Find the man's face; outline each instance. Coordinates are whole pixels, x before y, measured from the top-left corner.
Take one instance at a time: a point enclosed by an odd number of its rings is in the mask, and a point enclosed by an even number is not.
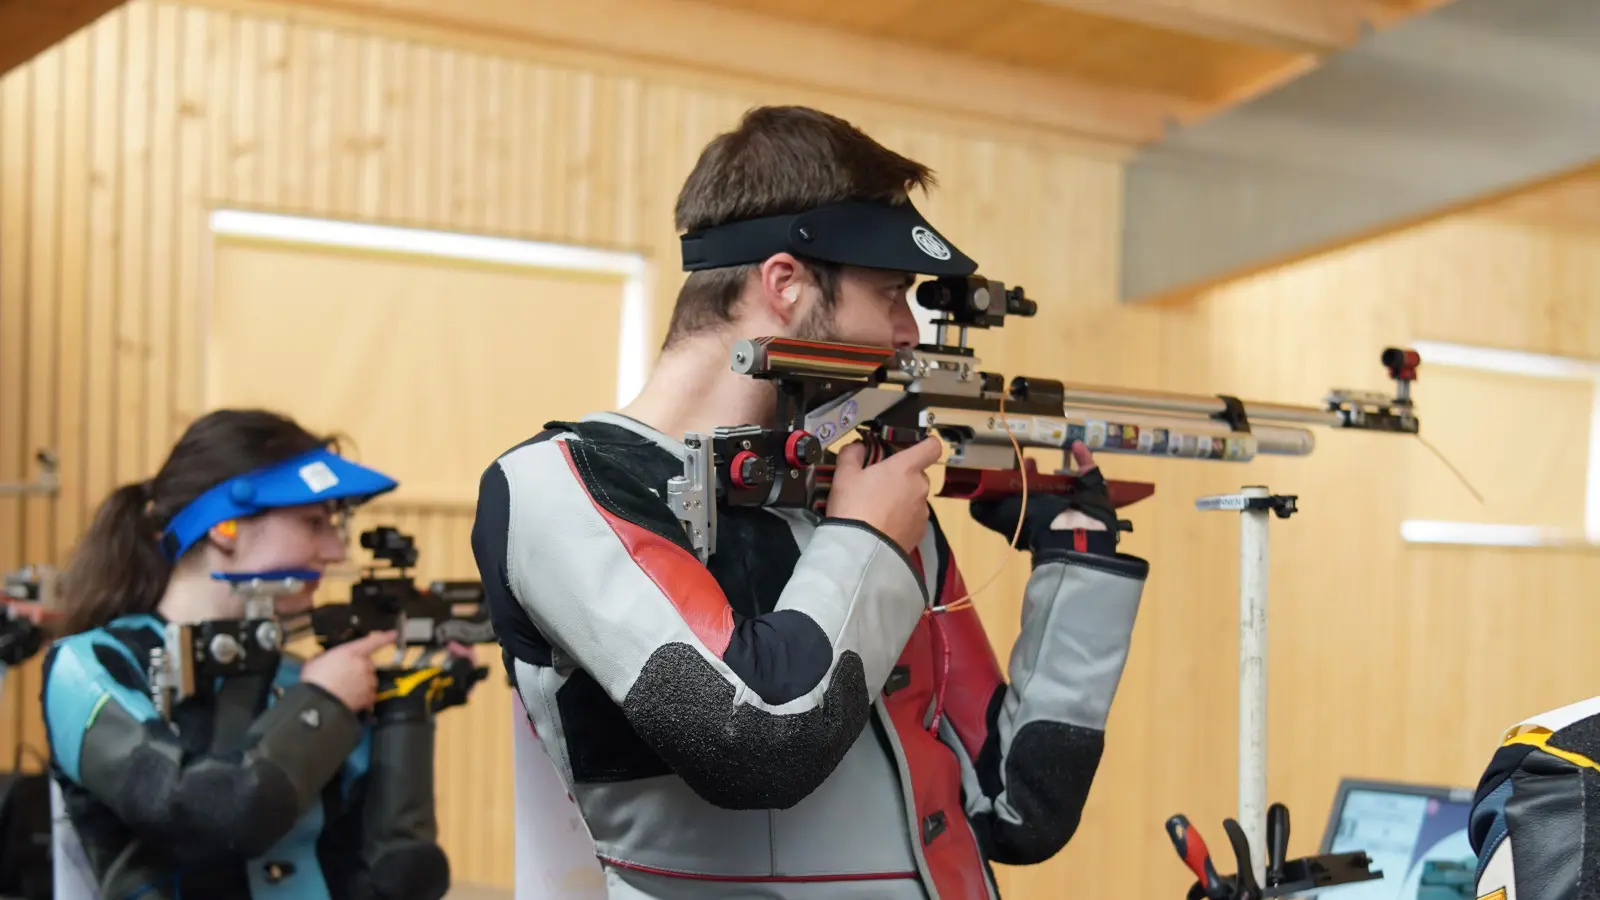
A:
[[[836,302],[830,307],[822,303],[819,290],[813,285],[808,286],[809,309],[794,326],[794,338],[887,347],[914,347],[919,341],[918,324],[909,305],[908,291],[915,277],[903,272],[847,266],[842,269]]]

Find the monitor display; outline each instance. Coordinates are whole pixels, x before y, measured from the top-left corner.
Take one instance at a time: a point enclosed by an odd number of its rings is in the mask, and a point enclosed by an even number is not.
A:
[[[1384,872],[1383,879],[1327,888],[1316,894],[1317,900],[1416,900],[1427,862],[1441,861],[1474,866],[1477,859],[1468,841],[1467,830],[1472,794],[1470,790],[1379,782],[1346,780],[1340,787],[1320,851],[1324,853],[1365,851],[1373,860],[1372,868]]]

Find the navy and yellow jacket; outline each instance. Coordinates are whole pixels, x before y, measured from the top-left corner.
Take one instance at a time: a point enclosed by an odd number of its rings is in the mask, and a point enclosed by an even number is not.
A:
[[[1478,857],[1477,896],[1497,900],[1597,900],[1600,896],[1600,696],[1531,718],[1507,730],[1480,782],[1470,817],[1469,838]]]
[[[147,676],[149,651],[162,643],[165,622],[155,615],[134,615],[55,642],[45,657],[42,699],[55,779],[103,900],[210,900],[344,900],[348,898],[439,900],[449,887],[448,863],[437,845],[433,790],[433,718],[425,702],[382,702],[367,724],[329,692],[300,680],[300,662],[286,656],[274,676],[227,678],[213,698],[184,700],[166,722],[155,709]]]

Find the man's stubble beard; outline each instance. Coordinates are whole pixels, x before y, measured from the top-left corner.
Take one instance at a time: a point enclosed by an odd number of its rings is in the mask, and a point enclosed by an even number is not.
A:
[[[792,335],[793,339],[825,342],[841,342],[834,318],[833,310],[818,304],[811,309],[802,321],[796,324]]]

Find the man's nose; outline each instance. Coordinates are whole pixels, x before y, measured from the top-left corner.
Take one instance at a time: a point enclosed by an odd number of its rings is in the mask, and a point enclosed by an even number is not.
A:
[[[920,331],[919,324],[908,303],[903,301],[896,305],[893,321],[893,345],[897,348],[913,348],[920,342]]]
[[[345,543],[341,536],[337,534],[325,536],[322,556],[325,564],[338,564],[344,562],[348,555]]]

